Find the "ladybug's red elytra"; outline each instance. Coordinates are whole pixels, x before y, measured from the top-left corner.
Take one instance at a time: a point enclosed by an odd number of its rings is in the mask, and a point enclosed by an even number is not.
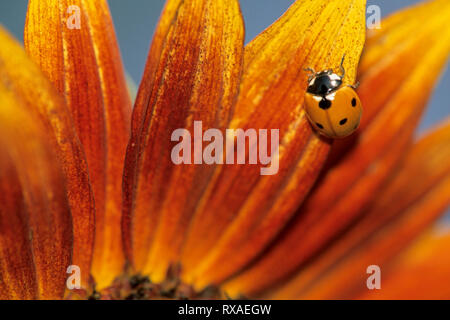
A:
[[[343,79],[345,75],[343,64],[345,56],[343,56],[340,66],[341,75],[334,73],[332,69],[316,72],[310,68],[304,70],[311,72],[308,81],[308,86],[305,98],[305,110],[308,118],[313,126],[320,134],[333,139],[346,137],[351,134],[358,128],[362,114],[362,107],[361,102],[355,90],[356,86],[352,85],[343,85]]]

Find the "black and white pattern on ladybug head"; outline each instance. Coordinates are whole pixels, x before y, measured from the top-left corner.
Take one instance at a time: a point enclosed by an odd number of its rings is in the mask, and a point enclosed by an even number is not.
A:
[[[311,94],[321,96],[325,96],[334,91],[338,89],[342,84],[342,77],[338,75],[331,70],[326,70],[315,74],[310,80],[308,85],[307,92]]]

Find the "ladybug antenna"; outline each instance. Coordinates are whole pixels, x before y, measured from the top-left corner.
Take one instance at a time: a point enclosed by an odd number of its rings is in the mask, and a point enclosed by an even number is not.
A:
[[[344,61],[345,57],[345,52],[344,54],[341,61],[340,65],[339,69],[340,68],[341,75],[339,76],[342,78],[344,78],[345,74],[345,70],[343,66]]]
[[[304,68],[303,70],[311,73],[314,75],[316,73],[314,69],[309,67],[308,68]]]
[[[309,67],[307,68],[302,69],[307,72],[309,72],[308,79],[308,83],[316,73],[314,69]]]

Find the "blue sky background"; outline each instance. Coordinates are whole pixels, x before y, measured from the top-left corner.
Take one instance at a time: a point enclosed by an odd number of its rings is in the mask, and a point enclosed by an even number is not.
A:
[[[139,83],[141,78],[152,36],[165,0],[109,0],[111,10],[113,18],[125,68],[135,83]],[[252,39],[280,16],[295,0],[240,0],[241,6],[246,26],[246,43]],[[435,90],[426,113],[418,130],[418,134],[450,115],[450,74],[448,66]],[[27,4],[27,0],[0,0],[0,23],[3,25],[21,41],[23,41],[23,28]],[[385,16],[403,7],[420,2],[416,0],[367,0],[368,5],[374,4],[380,6],[382,15]]]

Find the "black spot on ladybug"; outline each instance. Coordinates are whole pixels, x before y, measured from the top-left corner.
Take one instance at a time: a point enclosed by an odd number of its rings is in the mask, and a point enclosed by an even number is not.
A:
[[[344,119],[340,120],[339,124],[342,125],[343,125],[347,122],[347,118],[342,118]]]
[[[319,103],[319,106],[320,108],[325,110],[330,108],[331,106],[331,101],[330,101],[326,99],[322,99]]]
[[[316,126],[320,128],[321,129],[323,129],[324,128],[322,124],[318,123],[316,123]]]
[[[355,107],[357,102],[356,99],[357,98],[353,98],[351,102],[352,106]]]

